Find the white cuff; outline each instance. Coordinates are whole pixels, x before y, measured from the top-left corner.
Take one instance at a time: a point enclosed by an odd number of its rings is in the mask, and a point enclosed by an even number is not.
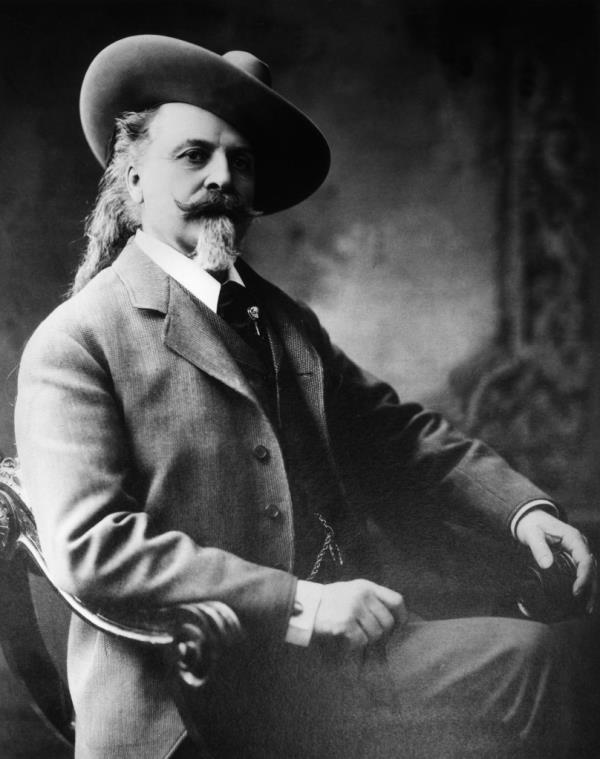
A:
[[[510,527],[511,532],[514,538],[516,538],[516,530],[518,523],[525,514],[536,509],[540,509],[552,514],[554,516],[559,517],[559,511],[555,504],[545,499],[537,499],[528,502],[519,508],[511,520]]]
[[[294,605],[294,610],[288,624],[285,641],[291,644],[305,647],[309,645],[312,635],[317,612],[321,599],[323,587],[321,584],[303,580],[298,580]]]

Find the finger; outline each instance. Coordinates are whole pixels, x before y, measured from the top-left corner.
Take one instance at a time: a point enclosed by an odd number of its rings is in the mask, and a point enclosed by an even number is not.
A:
[[[560,533],[553,531],[551,537],[549,534],[549,539],[558,539],[562,548],[566,549],[572,556],[574,560],[579,561],[591,555],[587,540],[583,534],[576,529],[571,527],[567,527]]]
[[[592,588],[595,574],[595,565],[594,558],[589,554],[578,561],[573,554],[571,554],[577,566],[577,577],[573,585],[573,595],[579,595],[583,593],[586,587]]]
[[[586,586],[591,586],[595,571],[595,560],[589,550],[586,538],[577,530],[572,528],[564,531],[560,538],[561,547],[569,553],[573,560],[577,568],[577,576],[573,586],[573,591],[574,595],[580,595],[584,590]]]
[[[402,626],[406,624],[408,620],[408,612],[403,598],[399,593],[400,597],[400,602],[392,607],[388,606],[384,607],[392,614],[395,621],[395,625]]]
[[[595,609],[595,605],[598,589],[597,563],[595,557],[593,557],[593,565],[594,563],[592,581],[590,595],[587,603],[586,610],[587,614],[593,614]]]
[[[384,631],[376,616],[366,611],[361,616],[357,618],[357,622],[366,636],[369,643],[374,643],[382,637]]]
[[[398,626],[404,626],[408,621],[408,611],[403,596],[400,605],[392,611]]]
[[[543,569],[549,568],[552,564],[554,560],[552,552],[548,544],[544,531],[540,527],[535,527],[526,537],[526,543],[529,547],[535,560],[539,566]]]
[[[381,629],[382,634],[387,634],[395,627],[396,619],[394,616],[383,603],[379,602],[378,599],[372,599],[368,605],[368,610],[376,619]]]
[[[365,648],[369,642],[368,636],[358,621],[347,633],[344,637],[344,642],[347,648],[351,650],[355,650]]]
[[[374,585],[373,590],[374,594],[397,619],[406,615],[406,611],[403,596],[392,589],[379,585]]]

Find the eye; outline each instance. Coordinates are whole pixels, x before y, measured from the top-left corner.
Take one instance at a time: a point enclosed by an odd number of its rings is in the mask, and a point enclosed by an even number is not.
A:
[[[198,165],[204,165],[208,161],[210,157],[210,153],[205,149],[198,147],[187,149],[182,155],[182,157],[191,163]]]
[[[254,159],[251,153],[241,152],[233,155],[231,159],[231,166],[235,171],[246,174],[252,174],[254,171]]]

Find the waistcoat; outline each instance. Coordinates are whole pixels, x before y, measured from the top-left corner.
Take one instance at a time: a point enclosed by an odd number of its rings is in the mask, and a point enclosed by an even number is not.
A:
[[[271,366],[222,319],[219,333],[225,345],[231,352],[269,419],[278,438],[283,454],[292,502],[295,543],[293,572],[301,579],[311,579],[323,583],[360,576],[373,576],[373,558],[364,535],[364,528],[355,524],[348,509],[339,477],[329,463],[331,458],[323,448],[316,424],[308,409],[277,332],[262,308],[261,329],[267,333],[271,352]],[[270,518],[277,519],[279,515],[276,506],[271,506]],[[275,355],[282,357],[275,363]]]

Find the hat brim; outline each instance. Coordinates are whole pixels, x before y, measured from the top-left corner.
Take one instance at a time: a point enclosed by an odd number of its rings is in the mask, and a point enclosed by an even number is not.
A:
[[[157,35],[139,35],[121,39],[102,50],[92,62],[83,81],[80,98],[80,113],[84,134],[93,153],[103,167],[109,159],[116,118],[125,111],[138,111],[168,102],[183,102],[203,108],[221,118],[241,133],[252,145],[256,159],[256,184],[255,207],[265,213],[273,213],[293,206],[312,194],[324,181],[330,167],[330,151],[324,136],[308,117],[268,86],[215,53],[189,42]]]

